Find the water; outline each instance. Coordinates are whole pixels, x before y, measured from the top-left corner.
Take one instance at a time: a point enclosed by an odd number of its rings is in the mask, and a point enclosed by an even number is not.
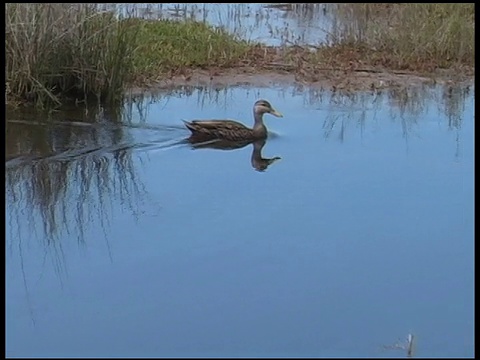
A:
[[[259,3],[230,3],[226,4],[210,3],[164,3],[160,4],[142,3],[124,3],[122,4],[101,4],[107,9],[115,8],[124,16],[136,16],[148,19],[157,19],[192,20],[206,22],[213,26],[223,28],[241,38],[247,40],[274,46],[290,44],[307,45],[318,45],[326,42],[332,33],[335,21],[334,16],[334,4],[297,4],[285,3],[281,4]]]
[[[386,349],[413,333],[417,342],[415,357],[473,356],[473,120],[474,88],[416,88],[406,92],[360,93],[345,95],[304,88],[257,88],[239,87],[224,89],[182,89],[137,99],[120,111],[97,109],[56,113],[51,120],[27,113],[7,114],[6,209],[6,356],[203,356],[388,357],[405,356],[407,351]],[[252,163],[252,143],[236,150],[195,149],[183,140],[189,135],[180,119],[229,117],[251,124],[251,106],[257,98],[267,98],[285,117],[281,119],[264,116],[271,135],[263,147],[257,148],[256,159],[281,158],[260,171]]]

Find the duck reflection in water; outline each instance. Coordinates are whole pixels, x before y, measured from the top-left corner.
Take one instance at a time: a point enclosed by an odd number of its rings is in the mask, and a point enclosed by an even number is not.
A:
[[[186,139],[191,144],[192,148],[197,149],[205,148],[223,150],[230,150],[239,149],[251,144],[253,147],[251,157],[251,164],[254,169],[261,172],[265,171],[270,165],[281,158],[277,156],[272,158],[262,158],[262,150],[266,143],[266,139],[261,139],[253,141],[251,140],[238,141],[222,140],[218,139],[205,141],[205,138],[193,135]]]

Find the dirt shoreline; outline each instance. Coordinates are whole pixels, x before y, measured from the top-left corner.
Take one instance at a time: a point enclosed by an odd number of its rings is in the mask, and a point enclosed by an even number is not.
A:
[[[130,88],[128,92],[132,94],[139,94],[188,86],[195,87],[209,87],[222,88],[232,86],[272,87],[277,86],[304,86],[315,89],[350,92],[356,91],[379,90],[383,89],[412,87],[424,85],[433,85],[437,84],[454,86],[459,85],[472,85],[474,81],[474,74],[460,74],[452,70],[439,71],[432,74],[417,74],[412,72],[402,71],[372,70],[345,70],[319,71],[313,76],[296,72],[276,69],[259,69],[242,67],[236,68],[205,70],[193,70],[185,71],[181,74],[171,75],[144,85]]]

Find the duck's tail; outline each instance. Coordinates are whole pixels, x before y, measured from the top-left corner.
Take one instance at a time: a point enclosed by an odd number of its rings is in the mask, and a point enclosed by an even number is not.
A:
[[[181,120],[183,121],[185,126],[192,132],[195,132],[196,130],[196,129],[192,123],[188,121],[184,120]]]

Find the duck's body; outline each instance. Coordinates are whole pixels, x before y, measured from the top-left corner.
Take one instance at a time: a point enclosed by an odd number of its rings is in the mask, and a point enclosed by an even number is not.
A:
[[[241,123],[233,120],[195,120],[190,122],[184,121],[187,128],[192,132],[192,136],[208,139],[223,139],[232,141],[249,140],[265,139],[268,134],[267,129],[263,122],[263,113],[269,113],[277,117],[282,117],[282,114],[278,113],[266,100],[259,100],[254,105],[254,120],[255,120],[253,128],[249,128]]]
[[[191,131],[193,136],[204,138],[215,138],[236,141],[248,139],[254,140],[266,137],[267,133],[266,129],[256,128],[251,129],[234,120],[207,120],[203,121],[196,120],[189,122],[185,121],[185,126]]]

